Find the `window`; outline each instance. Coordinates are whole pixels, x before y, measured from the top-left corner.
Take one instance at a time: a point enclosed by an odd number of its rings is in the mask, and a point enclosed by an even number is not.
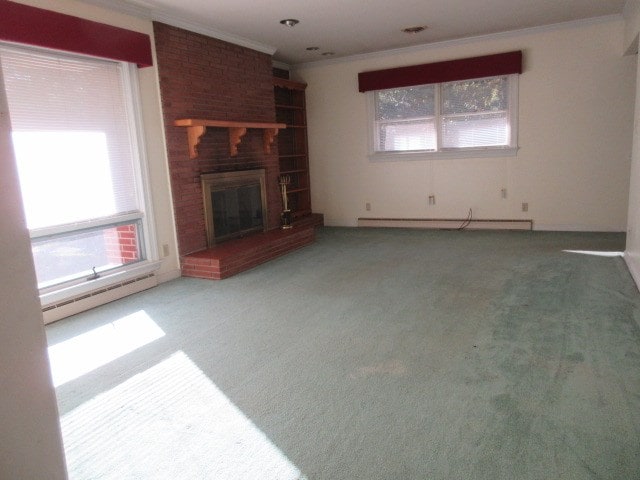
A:
[[[517,74],[485,78],[372,91],[369,95],[373,103],[373,145],[372,152],[375,156],[416,154],[441,155],[453,154],[460,156],[496,155],[502,153],[513,154],[516,147],[517,130],[516,132]]]
[[[138,149],[134,89],[135,68],[126,63],[69,55],[55,52],[0,45],[0,58],[12,127],[12,137],[28,227],[30,232],[38,285],[41,290],[60,289],[123,270],[146,259],[145,234],[146,226],[141,161]]]

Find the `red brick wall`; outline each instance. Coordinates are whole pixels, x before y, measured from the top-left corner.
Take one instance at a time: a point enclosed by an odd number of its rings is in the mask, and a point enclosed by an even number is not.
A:
[[[259,168],[265,168],[268,206],[268,229],[278,228],[281,203],[277,181],[279,172],[276,141],[272,147],[272,153],[265,156],[262,144],[262,130],[249,129],[239,145],[238,155],[232,158],[229,153],[228,130],[219,128],[208,128],[198,148],[199,158],[191,160],[188,154],[186,128],[172,126],[175,119],[186,118],[259,122],[275,122],[275,110],[272,77],[272,61],[269,55],[154,21],[154,30],[163,112],[168,150],[169,167],[180,254],[184,255],[207,247],[200,173]]]
[[[109,261],[114,264],[125,264],[140,260],[137,236],[137,228],[134,223],[129,225],[123,225],[103,230],[103,236]]]

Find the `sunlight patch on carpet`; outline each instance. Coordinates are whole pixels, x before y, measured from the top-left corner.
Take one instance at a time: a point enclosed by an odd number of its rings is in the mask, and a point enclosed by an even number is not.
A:
[[[164,332],[149,316],[143,309],[134,313],[49,347],[48,351],[54,385],[57,387],[82,376],[164,336]]]
[[[70,479],[243,479],[303,480],[304,476],[287,458],[225,395],[181,350],[168,358],[110,390],[83,404],[62,417],[61,422]]]

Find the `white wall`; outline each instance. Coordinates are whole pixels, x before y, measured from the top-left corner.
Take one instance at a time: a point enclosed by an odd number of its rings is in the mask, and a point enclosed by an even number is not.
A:
[[[324,213],[327,225],[354,226],[359,217],[439,218],[465,218],[470,207],[474,212],[474,218],[509,219],[532,218],[536,229],[625,231],[626,224],[635,78],[635,58],[623,56],[624,21],[610,18],[600,21],[429,46],[424,48],[297,66],[292,77],[308,82],[307,101],[313,210]],[[524,51],[524,71],[519,80],[519,151],[516,157],[499,158],[373,162],[368,159],[366,95],[358,92],[357,77],[358,72],[517,50]],[[427,206],[430,194],[436,195],[436,206]],[[521,212],[522,202],[529,203],[529,213]],[[501,188],[507,188],[507,199],[501,199]],[[371,212],[364,211],[367,202],[371,204]]]
[[[634,116],[633,143],[628,208],[628,218],[625,260],[634,278],[636,284],[640,286],[640,88],[636,87],[636,94]],[[625,6],[625,49],[637,48],[638,36],[640,29],[640,0],[629,0]],[[640,74],[637,79],[640,80]]]
[[[67,478],[56,402],[49,367],[43,322],[38,295],[28,232],[18,189],[17,174],[11,146],[9,117],[4,91],[0,90],[0,263],[1,267],[0,300],[0,479],[60,479]],[[2,81],[0,69],[0,86]]]

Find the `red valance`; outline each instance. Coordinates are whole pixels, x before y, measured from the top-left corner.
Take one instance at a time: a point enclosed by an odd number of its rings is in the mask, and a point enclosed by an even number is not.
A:
[[[517,51],[504,53],[418,65],[358,73],[359,92],[412,86],[417,85],[436,83],[522,73],[522,51]]]
[[[133,63],[141,67],[152,66],[151,44],[149,35],[67,15],[6,0],[0,0],[0,40],[43,47]]]

